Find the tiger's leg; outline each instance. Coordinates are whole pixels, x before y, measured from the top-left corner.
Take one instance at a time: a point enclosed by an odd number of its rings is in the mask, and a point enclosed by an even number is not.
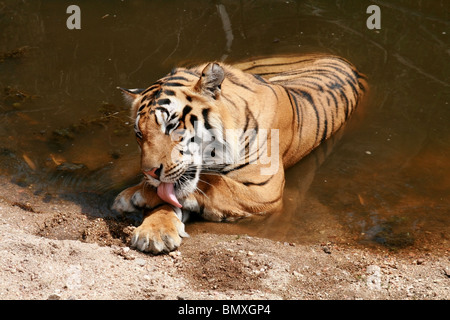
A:
[[[133,212],[143,210],[144,214],[144,218],[142,224],[135,229],[131,241],[131,246],[141,251],[157,254],[163,252],[169,252],[176,249],[180,246],[182,237],[190,236],[185,232],[183,214],[186,219],[187,213],[162,201],[157,194],[155,189],[147,186],[142,181],[140,184],[126,189],[119,194],[116,198],[113,205],[113,209],[119,212]]]
[[[270,214],[278,213],[282,210],[284,183],[285,185],[284,172],[281,167],[276,174],[269,176],[262,176],[257,174],[247,175],[242,175],[239,182],[231,177],[212,175],[202,176],[202,181],[199,182],[198,188],[204,192],[192,194],[196,202],[197,210],[206,220],[215,221],[231,221],[245,217],[256,216],[262,216]],[[247,181],[246,177],[249,177]]]
[[[151,209],[145,209],[144,212],[145,217],[141,225],[134,231],[131,242],[131,246],[141,251],[148,252],[155,254],[172,251],[179,247],[183,237],[190,237],[185,231],[183,222],[181,222],[181,209],[172,207],[170,204],[162,203]]]
[[[142,182],[137,185],[127,188],[117,195],[115,199],[111,208],[115,211],[124,214],[122,213],[138,212],[142,210],[146,205],[146,196],[152,196],[146,194],[144,187],[144,182]]]

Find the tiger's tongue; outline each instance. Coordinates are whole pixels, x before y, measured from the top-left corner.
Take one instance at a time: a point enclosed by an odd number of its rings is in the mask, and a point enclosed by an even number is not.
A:
[[[177,199],[175,195],[174,188],[174,184],[172,183],[167,183],[161,182],[159,186],[157,188],[157,194],[162,200],[179,208],[182,208],[182,206]]]

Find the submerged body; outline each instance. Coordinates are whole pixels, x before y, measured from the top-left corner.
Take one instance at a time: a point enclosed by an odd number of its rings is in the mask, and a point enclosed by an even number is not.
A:
[[[132,103],[132,116],[136,119],[135,132],[141,151],[141,168],[145,177],[141,184],[127,189],[117,196],[113,208],[122,212],[144,209],[144,222],[136,229],[132,239],[132,245],[140,250],[156,253],[173,250],[181,244],[181,237],[188,235],[184,232],[183,216],[189,212],[196,212],[208,220],[219,221],[239,218],[251,215],[272,213],[281,210],[284,184],[284,170],[297,162],[338,130],[352,114],[366,90],[365,78],[347,61],[339,57],[323,55],[300,56],[267,58],[238,64],[233,66],[211,63],[188,69],[178,68],[145,90],[136,89],[124,91]]]

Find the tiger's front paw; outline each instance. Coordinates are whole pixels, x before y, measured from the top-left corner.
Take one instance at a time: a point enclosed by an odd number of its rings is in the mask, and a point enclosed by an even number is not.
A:
[[[136,187],[132,187],[122,191],[119,195],[117,195],[111,208],[115,211],[122,214],[124,213],[137,212],[141,210],[146,204],[145,200],[141,193],[141,188]]]
[[[141,251],[148,252],[155,254],[172,251],[178,248],[181,243],[182,237],[190,237],[184,230],[184,225],[176,215],[172,209],[161,209],[146,217],[143,222],[134,232],[131,241],[131,246]]]

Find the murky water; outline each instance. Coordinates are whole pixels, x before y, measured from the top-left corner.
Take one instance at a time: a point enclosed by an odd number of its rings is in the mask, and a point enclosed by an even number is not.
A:
[[[66,26],[68,1],[0,1],[0,174],[9,176],[18,184],[31,187],[44,196],[71,195],[79,201],[90,201],[92,195],[98,195],[104,203],[98,206],[100,214],[109,214],[107,205],[117,191],[132,183],[138,170],[139,155],[127,109],[116,87],[146,87],[177,65],[212,60],[231,62],[266,55],[294,53],[325,52],[341,55],[353,63],[370,78],[371,94],[366,104],[356,112],[340,136],[328,142],[290,170],[287,175],[284,214],[259,221],[245,221],[235,224],[192,223],[187,229],[192,233],[208,229],[217,232],[246,233],[287,241],[299,242],[340,237],[348,242],[377,243],[394,248],[434,244],[448,246],[450,222],[450,5],[448,1],[293,1],[126,1],[80,2],[82,30],[69,30]],[[367,8],[372,3],[381,8],[381,30],[369,30],[366,26]]]

